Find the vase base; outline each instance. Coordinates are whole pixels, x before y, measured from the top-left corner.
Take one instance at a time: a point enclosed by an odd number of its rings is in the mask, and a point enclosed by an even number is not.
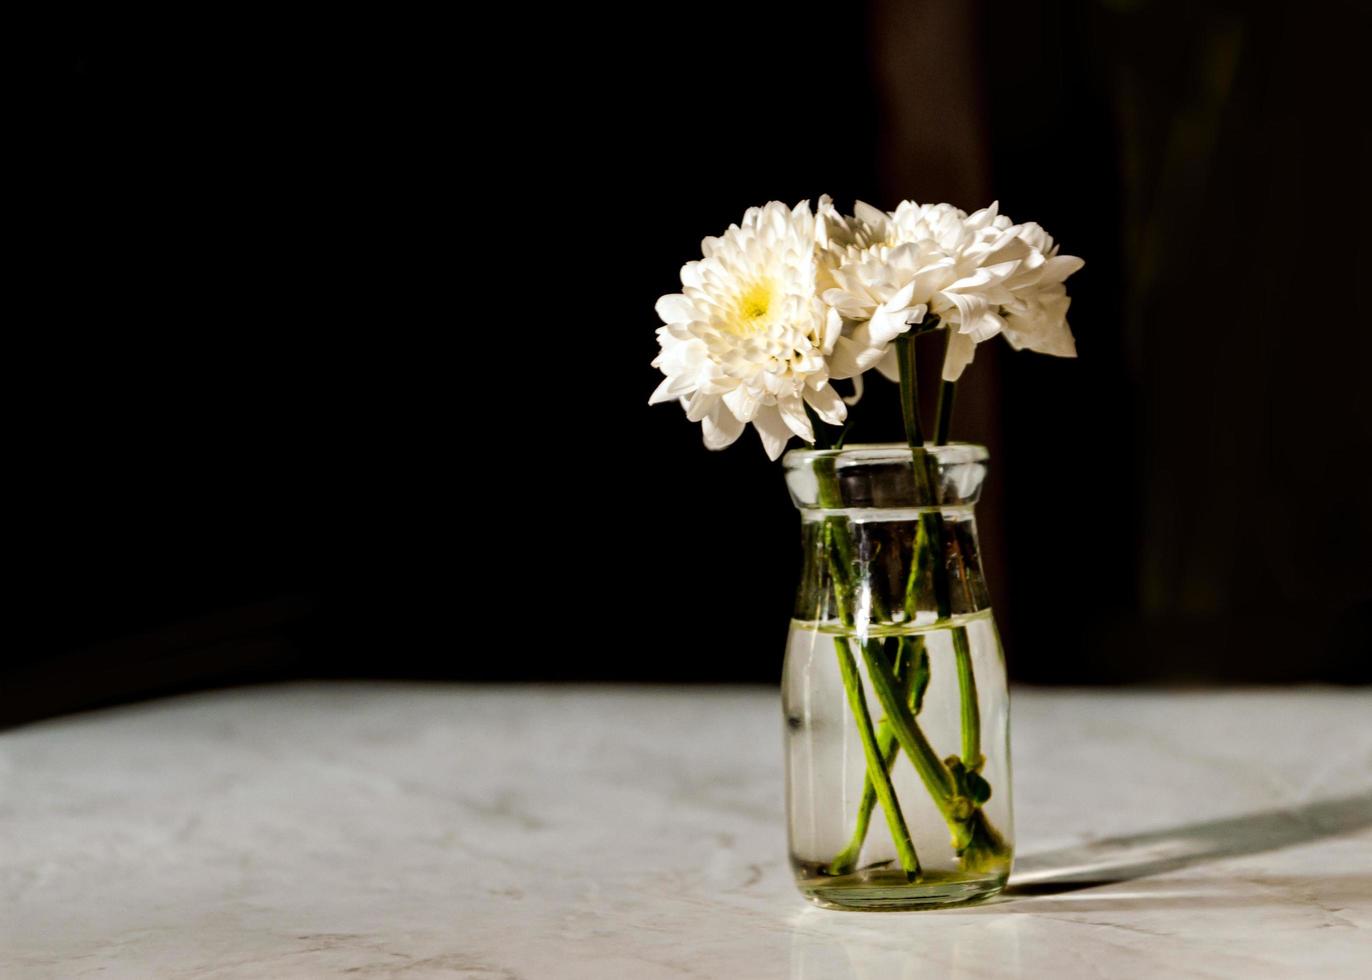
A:
[[[894,911],[943,908],[968,904],[990,898],[1003,890],[1007,879],[1005,875],[996,875],[930,871],[925,873],[919,881],[910,882],[904,872],[884,869],[869,869],[836,877],[799,877],[796,884],[807,900],[821,907],[832,909],[868,911]]]

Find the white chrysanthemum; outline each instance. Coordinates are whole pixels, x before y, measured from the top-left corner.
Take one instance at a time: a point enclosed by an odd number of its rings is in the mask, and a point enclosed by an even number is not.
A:
[[[1075,343],[1066,318],[1071,299],[1066,295],[1065,279],[1085,264],[1077,256],[1061,255],[1051,236],[1038,224],[1030,222],[1018,227],[1017,236],[1030,247],[1030,252],[1004,284],[1014,298],[1003,305],[1001,312],[1005,322],[1002,332],[1016,350],[1025,348],[1057,356],[1076,357]]]
[[[703,259],[685,264],[681,272],[682,292],[661,297],[655,309],[665,324],[656,331],[662,349],[652,363],[667,376],[650,398],[650,404],[679,398],[692,421],[702,421],[705,446],[719,450],[735,441],[749,421],[755,426],[770,458],[778,459],[792,433],[811,443],[815,438],[805,405],[830,424],[840,425],[846,417],[846,406],[830,384],[828,360],[843,325],[840,316],[819,298],[817,228],[808,200],[791,209],[777,201],[748,211],[740,224],[702,242]]]
[[[889,214],[859,202],[851,219],[822,206],[820,215],[826,275],[825,300],[839,310],[846,322],[829,367],[834,378],[857,377],[873,366],[895,381],[898,371],[892,341],[932,313],[951,331],[942,377],[955,381],[972,358],[976,344],[1003,332],[1013,345],[1066,356],[1075,355],[1065,316],[1068,301],[1061,281],[1083,263],[1074,257],[1058,256],[1051,240],[1038,225],[1016,226],[993,205],[970,215],[947,204],[919,205],[908,200]]]

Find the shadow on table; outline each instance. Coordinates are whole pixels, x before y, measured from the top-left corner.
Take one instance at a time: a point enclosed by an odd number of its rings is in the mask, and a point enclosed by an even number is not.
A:
[[[1275,850],[1352,832],[1372,825],[1372,791],[1355,795],[1144,833],[1105,839],[1051,852],[1030,855],[1016,862],[1015,872],[1002,900],[1053,895],[1134,880],[1235,856]]]

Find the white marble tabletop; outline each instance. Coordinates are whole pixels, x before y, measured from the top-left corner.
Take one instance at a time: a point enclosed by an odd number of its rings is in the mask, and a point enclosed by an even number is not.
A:
[[[806,905],[792,886],[783,843],[781,718],[776,692],[755,689],[566,687],[556,689],[342,683],[239,689],[75,716],[0,733],[0,977],[223,978],[364,976],[498,978],[612,978],[1245,977],[1367,977],[1372,974],[1372,693],[1366,690],[1165,694],[1017,691],[1013,702],[1018,861],[1010,893],[993,903],[957,910],[878,914],[826,911]]]

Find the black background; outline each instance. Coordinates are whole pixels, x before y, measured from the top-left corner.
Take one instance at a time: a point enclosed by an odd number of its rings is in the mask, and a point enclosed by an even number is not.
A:
[[[0,721],[10,724],[99,704],[224,683],[311,676],[776,681],[798,564],[797,519],[752,431],[724,453],[708,453],[676,405],[646,407],[656,381],[653,303],[711,235],[767,199],[947,200],[972,210],[996,198],[1015,220],[1038,220],[1088,265],[1069,282],[1080,358],[1069,362],[987,345],[961,391],[956,436],[990,445],[994,469],[980,524],[1013,676],[1032,683],[1372,681],[1372,417],[1367,303],[1370,143],[1357,83],[1369,17],[1359,4],[1317,3],[1280,11],[1227,3],[899,4],[808,9],[741,6],[521,15],[519,24],[188,16],[173,24],[72,19],[41,42],[26,122],[32,162],[9,357],[15,581],[0,684]],[[854,436],[873,442],[901,437],[893,387],[873,379]]]

